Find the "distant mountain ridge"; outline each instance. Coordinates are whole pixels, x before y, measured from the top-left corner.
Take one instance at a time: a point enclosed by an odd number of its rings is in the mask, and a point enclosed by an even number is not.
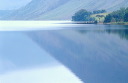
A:
[[[116,10],[122,7],[127,7],[128,5],[128,0],[32,0],[31,2],[24,7],[21,8],[8,15],[5,16],[1,19],[8,20],[71,20],[71,16],[77,11],[81,9],[86,9],[92,11],[92,10],[105,9],[108,11],[111,11]]]

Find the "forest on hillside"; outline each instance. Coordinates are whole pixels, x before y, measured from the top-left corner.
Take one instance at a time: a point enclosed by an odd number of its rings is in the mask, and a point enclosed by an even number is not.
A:
[[[94,21],[94,23],[102,22],[103,23],[116,23],[121,22],[119,23],[123,22],[121,23],[126,22],[128,22],[128,7],[126,8],[121,8],[118,10],[114,11],[110,13],[106,13],[108,12],[105,10],[97,10],[90,12],[92,11],[88,11],[84,9],[82,9],[78,11],[73,15],[75,16],[72,16],[72,21]],[[96,19],[97,18],[99,19]]]
[[[115,11],[114,11],[106,16],[104,22],[104,23],[117,22],[128,22],[128,7],[126,8],[120,8],[119,10]]]
[[[72,21],[95,21],[97,20],[93,17],[91,17],[91,15],[96,14],[106,13],[106,10],[96,10],[92,12],[88,11],[84,9],[82,9],[80,10],[73,15],[75,16],[72,16]],[[98,17],[103,17],[103,15],[97,15],[97,17],[100,16]]]

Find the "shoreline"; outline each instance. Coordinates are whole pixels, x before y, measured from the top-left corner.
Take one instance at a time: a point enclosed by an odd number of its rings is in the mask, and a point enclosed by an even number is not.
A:
[[[128,25],[128,22],[116,22],[118,23],[114,22],[110,22],[112,23],[104,23],[102,24],[111,25]]]

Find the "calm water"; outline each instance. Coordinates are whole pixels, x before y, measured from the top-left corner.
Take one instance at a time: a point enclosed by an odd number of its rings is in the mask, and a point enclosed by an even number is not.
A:
[[[128,83],[128,26],[120,25],[99,25],[77,24],[72,24],[68,23],[64,24],[56,24],[58,23],[50,25],[50,24],[46,26],[41,28],[37,27],[36,29],[30,29],[19,31],[19,29],[14,31],[6,31],[2,30],[0,33],[0,83],[36,83],[51,83],[49,82],[56,83]]]

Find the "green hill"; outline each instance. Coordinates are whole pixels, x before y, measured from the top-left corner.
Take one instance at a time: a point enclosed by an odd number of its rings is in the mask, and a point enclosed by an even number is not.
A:
[[[98,14],[94,14],[90,16],[93,17],[98,21],[103,22],[105,18],[106,17],[100,17],[100,21],[99,18],[98,19],[97,15],[101,15],[105,16],[109,14],[110,13],[102,13]]]

